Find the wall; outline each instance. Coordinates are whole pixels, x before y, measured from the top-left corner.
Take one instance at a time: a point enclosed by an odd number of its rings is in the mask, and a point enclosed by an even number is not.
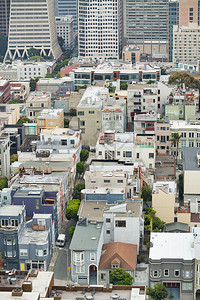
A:
[[[159,193],[156,193],[152,194],[152,207],[156,212],[156,216],[166,223],[173,223],[174,221],[174,211],[175,199],[175,195],[166,193],[160,189],[159,188]]]

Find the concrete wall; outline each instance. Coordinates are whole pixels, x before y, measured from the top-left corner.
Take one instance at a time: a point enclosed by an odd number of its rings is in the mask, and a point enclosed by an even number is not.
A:
[[[175,195],[173,194],[168,194],[160,189],[159,188],[159,193],[153,193],[152,196],[152,207],[156,212],[156,216],[160,218],[163,221],[167,223],[171,223],[174,222],[174,211],[175,199]]]

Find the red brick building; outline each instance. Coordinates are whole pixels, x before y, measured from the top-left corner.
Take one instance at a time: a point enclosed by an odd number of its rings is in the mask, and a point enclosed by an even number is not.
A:
[[[0,80],[0,103],[6,103],[10,101],[11,99],[11,92],[10,85],[9,81],[1,79]]]

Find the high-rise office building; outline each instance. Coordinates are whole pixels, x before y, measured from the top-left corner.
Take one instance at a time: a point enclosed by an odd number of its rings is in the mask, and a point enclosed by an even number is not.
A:
[[[86,57],[103,58],[107,57],[118,58],[121,54],[121,37],[122,23],[121,12],[122,14],[121,5],[121,0],[101,0],[103,1],[95,0],[79,0],[78,28],[79,57]]]
[[[0,3],[0,33],[1,33],[6,36],[8,36],[9,26],[10,9],[10,0],[1,0]]]
[[[61,50],[58,43],[57,36],[55,19],[54,12],[53,0],[31,0],[27,1],[21,0],[11,0],[11,4],[10,9],[11,10],[10,17],[9,31],[8,42],[8,48],[5,56],[5,60],[12,59],[19,57],[27,58],[28,54],[28,50],[31,48],[35,48],[40,51],[40,55],[47,56],[51,56],[55,59],[59,58],[61,54]]]
[[[179,24],[179,0],[169,0],[169,61],[172,62],[173,58],[173,26]]]
[[[199,0],[179,0],[179,27],[186,26],[190,25],[188,24],[191,23],[198,23],[198,12]]]
[[[168,53],[168,40],[169,32],[168,34],[169,11],[169,0],[153,0],[149,1],[143,0],[123,0],[123,44],[134,44],[140,47],[141,51],[144,53],[151,54],[157,52]]]
[[[58,16],[63,16],[72,15],[73,17],[74,30],[77,31],[78,29],[78,0],[54,0],[55,11],[55,15]]]

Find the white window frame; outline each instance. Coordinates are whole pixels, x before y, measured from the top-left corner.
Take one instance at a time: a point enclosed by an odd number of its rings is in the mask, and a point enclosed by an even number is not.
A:
[[[20,256],[28,256],[28,249],[20,249]]]
[[[81,274],[85,273],[85,266],[83,265],[81,266],[76,266],[76,273],[83,273]]]
[[[95,261],[96,259],[96,253],[92,252],[91,254],[90,252],[90,261]]]
[[[169,277],[169,269],[164,269],[164,277]],[[165,274],[166,270],[168,274]]]
[[[180,277],[180,269],[179,271],[179,269],[175,269],[174,272],[174,277]],[[178,271],[179,273],[178,275],[175,275],[175,272]]]

